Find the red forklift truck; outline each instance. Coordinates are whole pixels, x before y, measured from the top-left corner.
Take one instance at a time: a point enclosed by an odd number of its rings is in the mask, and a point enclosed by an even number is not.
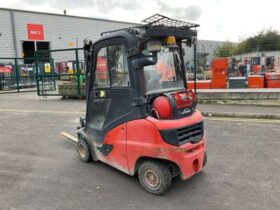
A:
[[[205,165],[207,160],[205,149],[204,125],[202,115],[196,108],[196,98],[193,92],[187,88],[183,50],[183,45],[190,47],[196,41],[197,35],[196,27],[200,25],[174,20],[158,14],[144,20],[144,24],[140,26],[102,33],[100,38],[93,43],[89,41],[85,42],[85,53],[87,69],[87,107],[85,119],[80,118],[80,126],[77,131],[78,137],[77,151],[80,158],[83,162],[96,161],[101,161],[131,176],[138,175],[139,182],[146,191],[156,195],[161,195],[170,187],[173,177],[179,176],[184,180],[200,172]],[[101,71],[97,71],[100,65],[107,68]]]

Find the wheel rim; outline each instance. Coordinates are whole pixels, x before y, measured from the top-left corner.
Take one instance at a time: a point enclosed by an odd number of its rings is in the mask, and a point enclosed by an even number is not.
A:
[[[146,171],[144,175],[145,182],[151,187],[155,187],[159,185],[160,179],[159,181],[159,177],[152,169],[151,171],[150,169]]]
[[[85,158],[86,154],[86,151],[83,145],[81,144],[78,145],[78,149],[79,155],[83,158]]]

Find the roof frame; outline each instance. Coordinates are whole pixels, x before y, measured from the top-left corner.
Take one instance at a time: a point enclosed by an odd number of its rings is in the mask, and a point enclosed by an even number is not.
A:
[[[154,15],[143,20],[142,23],[146,24],[150,26],[161,26],[170,27],[181,28],[186,29],[199,27],[200,25],[198,24],[182,21],[170,18],[163,15],[157,14]]]

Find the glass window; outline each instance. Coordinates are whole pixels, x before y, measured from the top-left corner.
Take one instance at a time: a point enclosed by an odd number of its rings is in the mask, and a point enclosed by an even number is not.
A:
[[[96,69],[95,74],[95,78],[94,87],[100,88],[105,87],[110,87],[110,83],[109,78],[107,60],[107,47],[100,49],[97,56]]]
[[[94,87],[96,88],[119,87],[126,87],[130,86],[127,59],[125,47],[122,45],[113,45],[115,46],[110,46],[100,49],[98,53],[97,60],[95,78],[95,82]]]
[[[163,48],[162,51],[157,53],[157,63],[154,65],[146,66],[144,67],[144,71],[146,83],[146,90],[147,94],[159,92],[171,91],[175,90],[179,90],[184,88],[184,83],[182,77],[181,62],[178,51],[176,50],[171,51],[167,48]]]
[[[127,60],[126,51],[124,46],[122,45],[116,45],[112,46],[109,46],[108,49],[109,66],[111,81],[111,87],[125,87],[130,86],[129,81],[129,77]]]

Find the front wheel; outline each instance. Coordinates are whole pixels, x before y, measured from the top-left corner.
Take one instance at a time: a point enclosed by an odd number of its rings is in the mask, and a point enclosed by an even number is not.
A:
[[[84,162],[90,162],[92,159],[89,145],[88,144],[85,140],[81,138],[81,139],[78,140],[77,147],[77,151],[80,159]]]
[[[142,187],[147,191],[153,194],[157,195],[161,195],[166,192],[166,191],[171,185],[172,181],[172,177],[170,171],[167,166],[159,162],[153,161],[148,161],[141,164],[138,171],[138,175],[139,181]]]

